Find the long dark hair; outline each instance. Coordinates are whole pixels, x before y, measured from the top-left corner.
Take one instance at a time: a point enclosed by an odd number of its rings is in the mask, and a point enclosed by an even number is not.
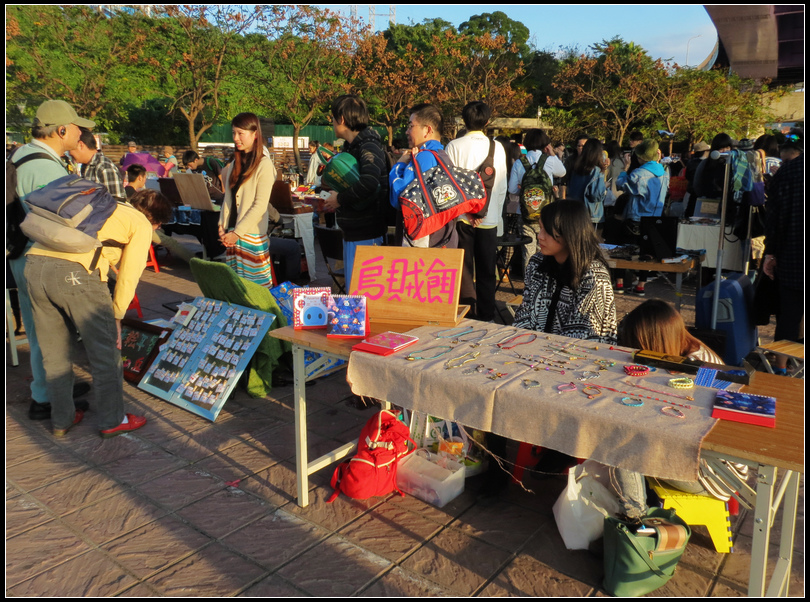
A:
[[[230,179],[231,187],[236,189],[253,174],[258,167],[263,157],[264,141],[259,120],[254,113],[241,113],[234,117],[231,123],[232,127],[256,132],[256,140],[252,150],[246,153],[235,148],[233,158],[233,166]]]
[[[593,138],[589,138],[586,142],[581,152],[576,158],[574,164],[574,172],[580,175],[589,175],[592,171],[594,167],[598,167],[602,171],[604,168],[603,146],[600,140]]]
[[[565,243],[569,252],[568,257],[563,265],[563,271],[561,276],[572,289],[577,289],[590,267],[591,263],[595,260],[599,261],[608,267],[600,248],[600,243],[592,223],[590,215],[584,203],[576,200],[559,200],[546,205],[541,211],[541,220],[543,228],[546,232],[557,240]],[[546,267],[554,268],[555,261],[553,257],[545,257]]]

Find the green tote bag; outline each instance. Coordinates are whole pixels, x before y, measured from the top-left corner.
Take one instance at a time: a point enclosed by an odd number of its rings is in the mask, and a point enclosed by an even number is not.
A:
[[[641,596],[653,591],[666,584],[673,575],[678,562],[684,552],[691,534],[689,526],[670,509],[651,508],[643,522],[645,526],[655,529],[655,535],[640,535],[631,531],[627,523],[609,516],[605,518],[604,533],[604,562],[605,574],[603,587],[610,595],[625,597]]]

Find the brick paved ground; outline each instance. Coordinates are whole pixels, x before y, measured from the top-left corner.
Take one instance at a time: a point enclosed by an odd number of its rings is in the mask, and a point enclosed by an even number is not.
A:
[[[303,510],[295,504],[293,411],[292,386],[278,387],[267,399],[252,399],[238,388],[214,424],[126,384],[127,410],[147,415],[150,423],[140,431],[108,440],[99,439],[94,411],[64,439],[52,438],[49,421],[33,422],[27,418],[27,348],[22,348],[21,366],[13,368],[7,356],[6,465],[6,593],[10,596],[350,596],[601,596],[602,558],[587,551],[566,551],[553,520],[552,505],[565,484],[561,478],[525,478],[533,494],[512,485],[504,499],[488,506],[477,499],[480,478],[468,479],[466,492],[441,510],[407,495],[357,502],[342,497],[328,506],[330,468],[311,478],[311,505]],[[729,555],[716,554],[704,528],[698,526],[674,578],[655,596],[744,596],[750,560],[752,513],[744,511],[732,520],[735,552]],[[307,388],[311,455],[354,439],[372,411],[353,408],[343,374],[336,374]],[[200,295],[187,267],[170,260],[159,275],[148,270],[137,291],[147,320],[172,315],[162,304]],[[802,486],[790,595],[804,595],[804,502]],[[657,280],[648,284],[648,297],[671,298],[671,287]],[[626,295],[617,302],[621,316],[643,300]],[[688,324],[693,320],[694,283],[683,303]],[[512,297],[511,291],[498,293],[501,303]]]

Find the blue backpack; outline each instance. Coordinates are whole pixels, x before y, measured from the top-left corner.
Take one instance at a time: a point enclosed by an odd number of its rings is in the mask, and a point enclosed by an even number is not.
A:
[[[25,201],[30,210],[20,226],[28,238],[52,250],[68,253],[86,253],[95,249],[98,257],[103,243],[97,237],[98,232],[115,210],[118,203],[103,185],[72,175],[68,175],[60,178],[29,194]]]

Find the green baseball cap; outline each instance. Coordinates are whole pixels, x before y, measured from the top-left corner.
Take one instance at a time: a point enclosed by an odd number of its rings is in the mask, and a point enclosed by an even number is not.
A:
[[[42,126],[52,126],[74,124],[81,127],[90,128],[95,127],[95,122],[87,119],[80,118],[73,107],[65,101],[59,100],[49,100],[42,103],[37,110],[36,117],[36,122]]]

